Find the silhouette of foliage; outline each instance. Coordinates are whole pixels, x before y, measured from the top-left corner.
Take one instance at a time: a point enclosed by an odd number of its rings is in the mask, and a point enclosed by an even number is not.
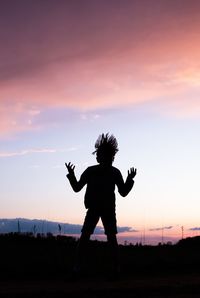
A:
[[[47,237],[46,236],[34,237],[33,233],[22,234],[14,233],[0,235],[1,253],[2,257],[0,262],[1,268],[0,275],[1,279],[17,278],[21,279],[29,277],[34,279],[57,278],[62,278],[70,275],[73,267],[73,262],[75,255],[75,249],[77,245],[77,239],[73,237],[61,236],[62,235]],[[150,246],[134,245],[120,245],[120,249],[122,272],[124,276],[134,276],[150,274],[182,274],[199,272],[200,261],[199,248],[199,244],[200,238],[195,237],[181,241],[175,245]],[[89,242],[87,254],[86,258],[88,267],[85,274],[92,272],[92,276],[104,275],[105,271],[109,268],[109,255],[108,251],[109,247],[107,242],[101,242],[96,240]]]

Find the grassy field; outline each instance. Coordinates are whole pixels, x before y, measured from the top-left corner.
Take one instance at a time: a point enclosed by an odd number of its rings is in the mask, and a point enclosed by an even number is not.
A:
[[[119,280],[110,280],[110,257],[107,243],[96,241],[91,241],[89,245],[86,260],[87,266],[85,270],[85,274],[77,280],[72,279],[72,272],[75,250],[77,243],[74,238],[66,237],[33,237],[33,235],[27,235],[9,234],[0,236],[1,257],[0,258],[0,297],[39,297],[133,297],[200,297],[200,241],[198,237],[184,240],[176,245],[148,246],[120,246],[120,255],[122,272]]]

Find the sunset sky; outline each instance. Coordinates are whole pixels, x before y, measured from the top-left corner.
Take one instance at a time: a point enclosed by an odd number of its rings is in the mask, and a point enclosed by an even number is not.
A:
[[[0,218],[13,218],[17,217],[45,219],[78,224],[82,224],[85,213],[83,202],[84,190],[77,194],[72,191],[66,177],[67,172],[63,163],[70,161],[76,165],[75,171],[78,178],[87,166],[97,163],[93,154],[94,144],[99,134],[109,132],[115,134],[120,147],[113,166],[119,167],[125,179],[130,167],[134,166],[138,170],[133,191],[124,199],[117,194],[117,217],[119,227],[131,227],[139,232],[128,233],[134,236],[144,233],[150,237],[163,230],[166,236],[174,236],[181,237],[181,226],[184,226],[184,235],[196,235],[200,229],[200,186],[199,182],[200,156],[200,0],[19,0],[0,0],[0,182]]]

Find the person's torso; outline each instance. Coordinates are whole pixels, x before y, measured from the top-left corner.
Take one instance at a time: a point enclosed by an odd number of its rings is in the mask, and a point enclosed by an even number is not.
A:
[[[112,166],[110,166],[104,167],[100,165],[90,167],[86,170],[88,171],[87,178],[87,186],[86,190],[85,199],[86,208],[91,207],[109,207],[115,206],[115,189],[116,181],[119,170]]]

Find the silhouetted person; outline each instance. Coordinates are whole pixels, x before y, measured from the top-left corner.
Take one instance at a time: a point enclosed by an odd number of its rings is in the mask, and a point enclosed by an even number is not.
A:
[[[78,182],[74,173],[75,166],[69,162],[66,166],[68,170],[67,176],[72,187],[75,192],[79,192],[87,184],[84,201],[87,211],[83,226],[81,235],[77,249],[76,264],[73,270],[78,272],[81,268],[81,266],[91,234],[93,234],[95,228],[100,218],[101,218],[105,231],[105,233],[112,252],[113,266],[114,273],[118,273],[120,269],[119,267],[118,246],[116,235],[117,231],[115,207],[115,186],[117,186],[119,194],[124,197],[129,193],[132,188],[134,183],[133,179],[136,174],[136,169],[132,168],[128,171],[128,175],[125,184],[121,172],[116,168],[112,166],[115,155],[118,151],[118,144],[116,139],[114,136],[107,133],[99,136],[95,144],[95,150],[92,154],[96,154],[96,158],[98,165],[88,167],[82,174]]]

